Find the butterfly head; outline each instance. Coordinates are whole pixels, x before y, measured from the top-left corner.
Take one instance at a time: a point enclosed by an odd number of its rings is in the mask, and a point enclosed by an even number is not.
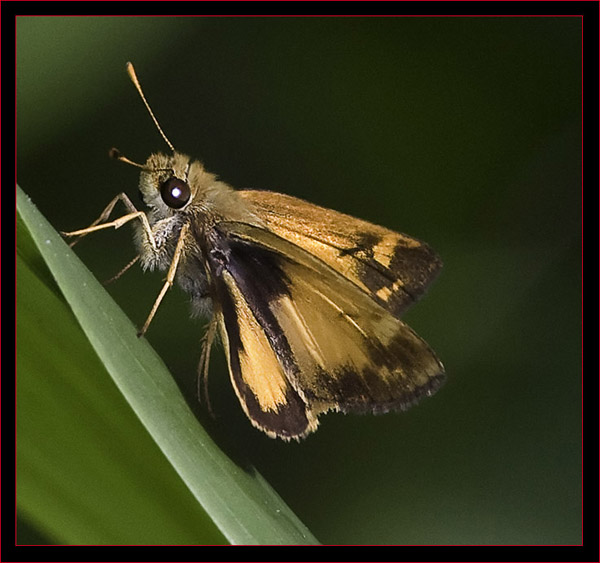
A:
[[[187,156],[175,151],[171,156],[160,153],[155,153],[150,156],[142,168],[139,181],[139,193],[144,203],[149,207],[155,210],[163,217],[167,217],[183,211],[193,202],[196,190],[192,189],[190,182],[191,161]],[[201,167],[200,163],[194,162],[194,168]]]

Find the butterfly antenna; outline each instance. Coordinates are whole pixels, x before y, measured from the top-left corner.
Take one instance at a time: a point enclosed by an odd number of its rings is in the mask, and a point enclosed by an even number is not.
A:
[[[130,78],[135,86],[153,121],[157,129],[164,140],[173,153],[175,150],[172,144],[166,136],[159,124],[152,111],[147,101],[143,92],[135,71],[133,64],[131,62],[127,62],[126,68]]]
[[[109,151],[109,157],[139,168],[147,171],[147,168],[143,165],[135,162],[122,155],[119,150],[115,148],[111,148]]]

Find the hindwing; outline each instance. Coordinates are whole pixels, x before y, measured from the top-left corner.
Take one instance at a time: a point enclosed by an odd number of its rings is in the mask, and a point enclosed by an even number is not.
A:
[[[431,395],[443,381],[443,367],[429,346],[406,325],[382,306],[373,297],[322,260],[312,255],[304,249],[265,229],[241,223],[218,223],[208,235],[208,264],[222,339],[226,347],[231,378],[239,399],[253,424],[270,435],[286,439],[303,437],[317,428],[319,414],[328,410],[384,412],[405,409],[424,395]]]

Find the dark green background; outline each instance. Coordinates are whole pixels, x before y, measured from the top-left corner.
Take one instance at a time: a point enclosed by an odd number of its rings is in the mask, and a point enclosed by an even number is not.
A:
[[[319,431],[302,443],[285,444],[262,436],[245,418],[230,387],[221,350],[213,352],[210,387],[218,422],[312,531],[323,543],[579,543],[581,536],[580,440],[581,184],[581,20],[577,18],[17,18],[17,118],[18,182],[59,231],[86,227],[120,190],[137,197],[137,170],[107,159],[107,150],[114,145],[133,160],[144,161],[150,152],[166,150],[124,70],[127,59],[134,62],[147,96],[165,132],[178,150],[196,157],[234,187],[268,189],[298,196],[424,239],[441,254],[446,267],[428,294],[405,318],[435,349],[447,368],[448,384],[435,396],[406,414],[380,416],[325,415]],[[188,319],[186,296],[176,289],[166,298],[147,336],[193,401],[203,322]],[[99,279],[111,278],[134,254],[128,230],[98,234],[75,248]],[[137,325],[142,323],[161,286],[162,274],[141,274],[136,268],[109,289]]]

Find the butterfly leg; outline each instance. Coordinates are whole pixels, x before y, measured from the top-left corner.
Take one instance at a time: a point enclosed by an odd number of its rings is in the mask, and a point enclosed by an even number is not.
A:
[[[118,228],[130,220],[139,217],[142,221],[147,232],[151,232],[150,226],[144,213],[137,210],[129,198],[125,193],[120,193],[111,201],[96,220],[87,228],[69,232],[63,232],[62,234],[70,237],[75,236],[78,238],[69,244],[72,248],[83,236],[100,229],[111,227]],[[122,201],[129,213],[122,217],[112,222],[105,223],[113,210],[118,201]],[[153,237],[151,237],[151,243],[155,246]]]
[[[178,264],[182,254],[186,236],[189,229],[189,224],[185,223],[181,229],[177,243],[167,275],[166,280],[153,306],[147,319],[142,328],[138,333],[138,337],[143,336],[147,330],[159,306],[167,291],[172,287],[175,277]]]
[[[126,266],[122,268],[119,272],[109,279],[103,282],[103,285],[108,285],[112,283],[118,279],[137,262],[140,258],[140,254],[139,254],[133,258]]]
[[[216,334],[217,324],[217,316],[213,312],[213,315],[202,340],[202,351],[198,369],[197,392],[199,402],[200,401],[205,403],[209,412],[212,416],[213,414],[209,398],[208,387],[208,373],[210,358],[210,354]]]

